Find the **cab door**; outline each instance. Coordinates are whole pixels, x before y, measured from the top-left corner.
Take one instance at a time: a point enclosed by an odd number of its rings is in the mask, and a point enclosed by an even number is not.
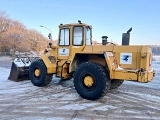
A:
[[[70,32],[70,29],[68,28],[62,28],[61,30],[60,28],[59,42],[58,57],[59,60],[68,60],[70,52],[70,37],[69,39],[70,35],[69,36]]]
[[[56,72],[56,76],[61,78],[62,79],[66,79],[71,77],[68,75],[68,70],[69,70],[68,68],[69,64],[67,63],[70,55],[70,31],[69,27],[65,28],[60,28],[59,35],[59,43],[58,54],[57,65]]]

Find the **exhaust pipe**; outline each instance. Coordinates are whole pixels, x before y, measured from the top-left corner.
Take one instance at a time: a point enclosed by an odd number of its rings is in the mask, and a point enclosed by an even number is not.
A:
[[[128,33],[123,33],[122,36],[122,45],[129,45],[130,41],[130,32],[132,31],[132,27],[126,32]]]

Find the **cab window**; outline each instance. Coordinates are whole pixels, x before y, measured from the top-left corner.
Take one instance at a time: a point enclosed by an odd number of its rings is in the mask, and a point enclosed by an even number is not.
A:
[[[86,45],[91,45],[91,29],[88,27],[86,27]]]
[[[67,28],[63,29],[61,29],[60,32],[60,36],[59,45],[66,46],[70,45],[69,44],[69,29]]]
[[[77,26],[75,27],[73,27],[73,45],[78,46],[82,45],[83,43],[83,27]]]

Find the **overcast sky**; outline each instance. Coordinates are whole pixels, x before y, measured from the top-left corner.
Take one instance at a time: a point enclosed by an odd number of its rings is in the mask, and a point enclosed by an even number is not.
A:
[[[109,37],[109,41],[113,41],[119,44],[121,44],[122,33],[127,31],[131,26],[133,29],[131,35],[131,39],[130,44],[136,44],[141,45],[139,44],[155,45],[160,44],[160,0],[0,0],[0,11],[5,11],[10,18],[17,20],[23,23],[27,28],[31,29],[35,29],[40,32],[47,36],[49,32],[48,30],[41,27],[39,25],[45,26],[52,30],[54,40],[58,38],[58,25],[61,23],[65,24],[66,23],[74,23],[80,20],[85,23],[92,25],[93,29],[93,40],[101,41],[101,36],[106,35]]]

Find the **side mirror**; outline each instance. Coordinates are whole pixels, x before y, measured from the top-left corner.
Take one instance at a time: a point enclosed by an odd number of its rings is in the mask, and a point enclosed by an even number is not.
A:
[[[48,36],[49,38],[50,39],[52,40],[52,34],[50,32]]]

